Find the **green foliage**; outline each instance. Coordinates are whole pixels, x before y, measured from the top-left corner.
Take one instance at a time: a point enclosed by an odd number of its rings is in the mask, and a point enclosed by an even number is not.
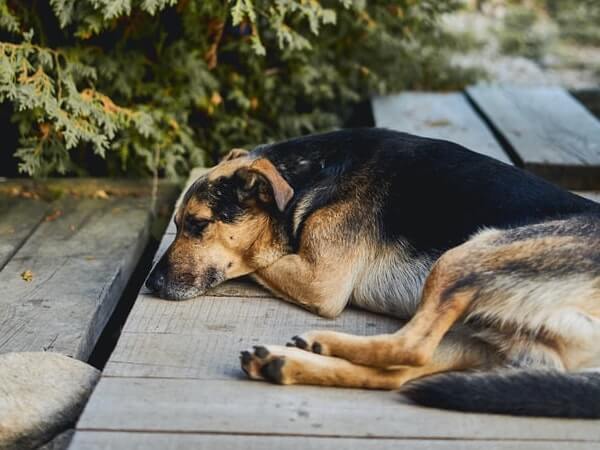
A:
[[[531,7],[521,6],[513,6],[508,10],[498,35],[500,44],[501,51],[508,54],[513,54],[535,59],[539,59],[543,56],[547,42],[544,35],[534,28],[538,18],[536,12]]]
[[[20,135],[20,147],[16,152],[22,172],[34,175],[58,173],[85,173],[90,152],[104,159],[109,173],[147,174],[158,170],[167,177],[185,173],[191,166],[209,163],[228,149],[341,126],[351,105],[371,95],[404,88],[456,88],[473,79],[475,73],[463,73],[449,65],[444,35],[438,29],[437,17],[458,7],[456,0],[372,0],[272,0],[64,0],[34,1],[0,0],[0,102],[10,102]]]
[[[600,45],[600,3],[596,0],[546,0],[549,12],[555,19],[560,27],[560,35],[564,39],[578,44],[596,46]]]

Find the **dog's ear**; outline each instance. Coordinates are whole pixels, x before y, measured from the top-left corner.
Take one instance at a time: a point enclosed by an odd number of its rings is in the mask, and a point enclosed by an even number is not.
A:
[[[244,180],[243,190],[246,196],[251,195],[257,195],[263,201],[269,201],[271,196],[280,211],[284,210],[294,194],[294,190],[279,172],[275,166],[267,159],[263,158],[251,162],[248,166],[241,168],[235,173]],[[269,187],[269,192],[263,188]]]
[[[248,155],[248,150],[240,148],[235,148],[231,150],[230,151],[230,152],[221,159],[220,162],[228,161],[231,160],[243,157]]]

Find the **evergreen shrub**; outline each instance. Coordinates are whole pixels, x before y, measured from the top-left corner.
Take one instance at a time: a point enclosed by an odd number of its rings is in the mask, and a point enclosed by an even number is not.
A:
[[[453,89],[473,80],[474,74],[451,67],[445,37],[438,24],[438,17],[459,7],[456,0],[273,0],[0,0],[0,101],[7,112],[11,127],[18,129],[18,144],[10,147],[5,140],[2,152],[9,152],[19,159],[19,171],[31,175],[73,174],[146,175],[154,173],[171,177],[184,174],[192,166],[213,163],[222,153],[235,146],[244,146],[342,126],[354,104],[373,95],[401,89]]]

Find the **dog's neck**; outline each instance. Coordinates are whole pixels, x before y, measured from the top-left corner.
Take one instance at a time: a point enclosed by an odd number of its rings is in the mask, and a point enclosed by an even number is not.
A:
[[[245,259],[249,267],[256,270],[269,266],[282,257],[291,252],[291,248],[286,234],[283,230],[281,225],[271,218],[267,218],[268,223],[262,228],[257,237],[249,248]]]

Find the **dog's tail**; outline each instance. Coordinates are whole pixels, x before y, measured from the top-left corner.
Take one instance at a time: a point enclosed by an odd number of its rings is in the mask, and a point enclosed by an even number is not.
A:
[[[431,407],[469,412],[491,413],[530,416],[574,418],[600,418],[600,373],[594,372],[566,373],[555,371],[506,370],[495,372],[452,372],[423,378],[409,383],[401,390],[402,394],[416,404]]]

